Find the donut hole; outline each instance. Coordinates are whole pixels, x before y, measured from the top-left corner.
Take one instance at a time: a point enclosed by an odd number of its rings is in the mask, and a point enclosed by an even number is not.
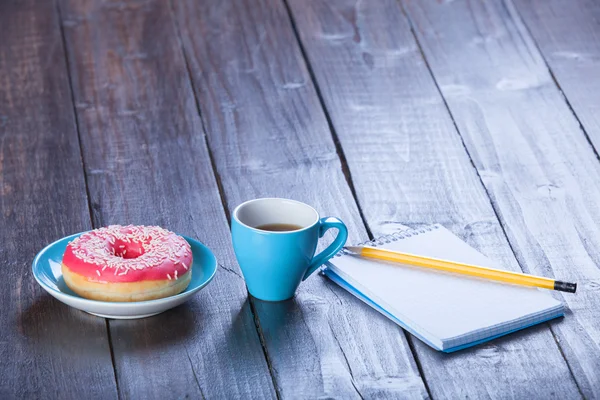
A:
[[[112,252],[115,256],[120,257],[126,259],[133,259],[139,257],[144,254],[145,251],[141,242],[128,242],[124,241],[116,240],[112,247]]]

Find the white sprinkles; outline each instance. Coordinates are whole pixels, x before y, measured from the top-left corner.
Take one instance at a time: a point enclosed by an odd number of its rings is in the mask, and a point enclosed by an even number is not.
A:
[[[123,276],[131,270],[142,270],[157,267],[168,261],[181,264],[187,272],[188,266],[178,258],[191,256],[191,249],[189,244],[186,240],[172,232],[156,226],[125,226],[113,225],[98,229],[84,234],[72,241],[69,245],[72,249],[73,255],[83,261],[90,264],[102,265],[102,273],[106,268],[114,270],[114,275]],[[139,257],[127,259],[116,255],[114,245],[116,241],[131,243],[140,243],[142,252]],[[178,271],[174,270],[174,279],[178,280]],[[168,280],[172,280],[171,274],[166,274]],[[124,249],[126,245],[118,245],[119,249]],[[101,276],[101,272],[96,269],[96,275]],[[122,255],[126,255],[126,250],[123,250]]]

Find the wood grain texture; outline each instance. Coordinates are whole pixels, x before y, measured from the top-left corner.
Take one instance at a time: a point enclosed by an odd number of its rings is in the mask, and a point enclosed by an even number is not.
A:
[[[316,207],[322,214],[339,216],[348,224],[352,242],[367,237],[356,205],[344,177],[339,159],[313,85],[305,66],[284,5],[279,1],[175,1],[177,15],[211,149],[229,210],[245,200],[260,197],[279,196],[304,201]],[[427,395],[402,330],[321,276],[314,276],[302,284],[294,300],[278,303],[253,302],[279,394],[283,398],[419,398]]]
[[[422,224],[441,223],[483,253],[512,270],[520,270],[484,189],[431,77],[397,1],[381,1],[376,8],[360,2],[340,0],[314,0],[309,2],[289,0],[290,8],[328,111],[342,146],[365,218],[375,235],[390,233],[400,225],[418,226]],[[412,338],[429,390],[434,398],[503,398],[511,395],[519,397],[550,397],[559,393],[565,398],[578,398],[579,393],[548,327],[544,325],[482,346],[449,355],[434,351],[418,340]]]
[[[96,226],[112,224],[154,224],[198,239],[209,246],[223,264],[212,283],[187,304],[158,316],[141,320],[109,321],[120,395],[124,398],[275,398],[275,392],[243,284],[236,266],[229,261],[233,259],[227,222],[212,169],[190,82],[168,1],[141,1],[109,2],[90,0],[68,0],[62,2],[62,12],[87,176]]]
[[[522,267],[527,272],[579,283],[578,294],[561,296],[569,309],[565,319],[551,323],[552,328],[583,395],[592,398],[600,394],[600,321],[597,317],[600,306],[600,272],[598,265],[600,258],[600,212],[596,203],[600,196],[600,164],[564,99],[551,77],[535,45],[516,13],[512,4],[498,1],[475,2],[457,1],[442,4],[433,1],[407,2],[405,4],[436,80],[448,104],[475,165],[480,174]]]
[[[584,0],[563,1],[559,0],[540,1],[536,0],[516,0],[515,5],[534,38],[545,60],[562,90],[598,152],[600,148],[600,28],[600,3],[596,1]]]
[[[0,2],[0,264],[4,275],[0,285],[0,398],[116,398],[116,389],[105,322],[61,304],[44,291],[35,281],[31,271],[31,263],[36,253],[48,244],[64,236],[89,229],[90,223],[83,172],[60,29],[54,2],[18,1]]]

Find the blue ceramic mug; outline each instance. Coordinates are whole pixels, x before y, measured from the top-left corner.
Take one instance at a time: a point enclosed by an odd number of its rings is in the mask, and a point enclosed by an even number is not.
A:
[[[233,212],[232,225],[232,237],[234,250],[246,282],[249,293],[255,298],[268,301],[282,301],[292,297],[300,283],[307,278],[323,264],[341,250],[347,240],[347,229],[342,221],[334,217],[321,218],[315,209],[301,202],[279,198],[265,198],[248,201],[238,206]],[[318,240],[331,228],[338,229],[338,235],[332,244],[319,254],[315,256]],[[277,224],[293,225],[292,230],[277,231],[264,229]]]

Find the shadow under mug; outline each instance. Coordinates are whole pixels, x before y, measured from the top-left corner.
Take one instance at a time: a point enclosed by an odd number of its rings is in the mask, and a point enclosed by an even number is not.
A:
[[[255,298],[268,301],[282,301],[293,297],[298,285],[313,273],[323,264],[341,250],[347,240],[347,229],[342,221],[334,217],[321,218],[316,210],[308,205],[297,201],[279,198],[262,198],[248,201],[238,206],[233,212],[232,225],[232,238],[234,250],[250,294]],[[327,248],[317,255],[315,253],[319,239],[331,228],[339,230],[336,238]],[[269,231],[256,228],[269,224],[288,224],[301,227],[297,230],[283,231]]]

